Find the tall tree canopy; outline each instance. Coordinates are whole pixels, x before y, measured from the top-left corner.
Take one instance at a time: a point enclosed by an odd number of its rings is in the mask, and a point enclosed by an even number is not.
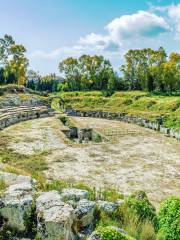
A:
[[[131,90],[136,90],[134,89],[152,91],[156,90],[165,91],[171,91],[178,90],[179,88],[180,75],[179,70],[180,72],[180,66],[179,62],[180,54],[176,53],[172,53],[167,60],[167,55],[164,49],[161,46],[157,51],[153,50],[149,48],[143,49],[133,50],[129,50],[125,55],[125,64],[120,67],[120,69],[123,73],[124,79],[128,84],[128,88]]]
[[[88,55],[83,55],[77,59],[71,57],[66,59],[59,63],[59,71],[65,75],[65,82],[62,86],[63,89],[74,90],[92,90],[90,89],[100,90],[107,89],[110,85],[113,89],[113,87],[112,83],[116,82],[112,80],[114,80],[116,76],[111,65],[111,63],[102,56],[98,56],[96,55],[92,56]],[[110,79],[111,80],[111,84],[109,84]]]
[[[27,72],[27,76],[26,87],[30,88],[36,91],[41,91],[54,92],[59,90],[59,86],[62,81],[63,83],[63,78],[60,77],[55,74],[51,74],[43,76],[40,75],[39,72],[36,72],[32,70],[30,70]]]
[[[19,45],[15,43],[14,39],[10,35],[6,35],[2,38],[0,38],[0,68],[3,69],[3,75],[0,81],[1,84],[5,82],[5,83],[9,83],[24,84],[26,79],[26,73],[28,65],[28,60],[25,56],[26,49],[23,45]]]

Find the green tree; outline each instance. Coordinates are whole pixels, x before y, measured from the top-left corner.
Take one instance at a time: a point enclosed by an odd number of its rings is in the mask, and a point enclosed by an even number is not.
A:
[[[26,79],[26,73],[28,64],[28,60],[25,56],[26,49],[25,48],[23,45],[20,45],[16,44],[12,37],[13,36],[5,35],[3,39],[2,37],[0,40],[0,64],[4,69],[4,75],[6,79],[7,82],[10,74],[11,78],[12,78],[13,75],[14,77],[13,83],[22,84],[24,84]]]
[[[151,91],[155,90],[166,91],[173,91],[179,89],[179,83],[180,75],[179,71],[180,66],[179,61],[179,53],[172,53],[167,61],[167,55],[163,47],[161,47],[157,50],[147,49],[129,50],[125,56],[126,64],[122,65],[121,69],[124,75],[124,79],[129,82],[129,89],[140,89]]]
[[[105,57],[101,56],[96,56],[98,55],[91,56],[87,55],[83,55],[77,59],[73,58],[68,58],[61,62],[60,61],[59,68],[60,72],[64,73],[66,82],[66,86],[68,84],[69,91],[70,90],[89,90],[94,89],[98,90],[107,89],[108,87],[108,82],[110,78],[114,75],[113,69],[109,61],[103,58]]]
[[[66,80],[68,84],[70,89],[73,90],[80,90],[80,76],[79,71],[78,60],[75,58],[70,57],[66,59],[59,63],[59,70],[65,74]]]

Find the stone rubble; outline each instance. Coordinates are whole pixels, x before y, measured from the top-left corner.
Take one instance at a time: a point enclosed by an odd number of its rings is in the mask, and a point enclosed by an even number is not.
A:
[[[106,213],[112,213],[117,209],[119,205],[116,203],[105,201],[99,200],[98,202],[97,200],[97,205],[99,209],[100,210],[104,211]]]
[[[66,188],[62,190],[61,196],[64,201],[74,201],[76,202],[82,199],[87,199],[88,197],[88,191],[80,189],[68,188]]]
[[[40,239],[49,240],[78,240],[84,239],[88,236],[90,236],[94,229],[95,223],[96,210],[98,207],[108,212],[114,211],[119,204],[105,201],[92,201],[88,200],[89,194],[86,190],[71,188],[66,188],[59,192],[54,190],[47,192],[39,192],[37,189],[37,181],[28,176],[24,176],[11,173],[1,172],[0,173],[0,178],[5,184],[5,189],[1,190],[0,199],[0,211],[1,225],[5,221],[7,226],[19,233],[21,237],[16,236],[14,240],[27,240],[31,239],[27,233],[27,217],[31,222],[32,220],[36,227],[36,234]],[[35,215],[35,219],[28,218],[28,217],[32,216],[33,210]],[[2,230],[3,225],[1,227]]]
[[[94,215],[95,210],[96,206],[96,202],[87,200],[88,199],[84,199],[79,201],[76,209],[75,210],[76,221],[75,222],[75,230],[76,234],[80,233],[81,235],[85,234],[84,235],[91,233],[93,229]]]

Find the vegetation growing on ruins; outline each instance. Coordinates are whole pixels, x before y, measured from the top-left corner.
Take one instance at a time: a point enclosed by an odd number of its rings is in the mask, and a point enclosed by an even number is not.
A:
[[[26,51],[25,47],[16,43],[11,36],[5,35],[0,41],[0,86],[0,107],[3,105],[4,97],[7,98],[13,94],[13,101],[16,93],[20,100],[25,101],[34,97],[39,99],[44,103],[49,104],[48,97],[58,96],[61,98],[54,99],[52,105],[57,110],[63,110],[64,107],[78,110],[91,111],[99,111],[121,113],[146,119],[161,123],[164,126],[169,128],[180,129],[180,54],[176,53],[172,53],[168,56],[162,46],[157,50],[148,49],[130,50],[125,54],[125,59],[124,64],[120,67],[121,75],[115,72],[109,60],[101,56],[96,56],[83,55],[78,58],[69,57],[59,63],[59,71],[63,74],[63,78],[53,74],[42,76],[32,70],[28,72],[28,60],[25,55]],[[9,141],[8,136],[0,133],[0,161],[3,166],[3,170],[7,172],[30,175],[38,181],[37,185],[37,189],[41,191],[49,191],[54,190],[61,192],[63,188],[75,188],[87,190],[89,193],[89,200],[103,200],[115,203],[123,201],[112,214],[97,208],[95,212],[96,223],[95,221],[96,234],[103,240],[179,240],[180,232],[180,199],[177,197],[171,197],[163,202],[158,213],[154,207],[150,202],[145,192],[141,191],[136,192],[126,197],[116,190],[112,189],[97,190],[81,182],[58,180],[48,181],[42,172],[48,169],[48,164],[45,159],[49,155],[49,150],[40,151],[36,151],[32,154],[20,153],[15,151],[8,146]],[[36,218],[36,210],[34,205],[33,211],[24,216],[27,224],[26,229],[28,231],[36,232],[36,225],[31,224]],[[0,223],[0,239],[12,239],[14,232],[7,227],[1,228],[4,223]],[[74,127],[74,122],[69,120],[66,115],[61,115],[60,119],[67,127]],[[0,191],[3,192],[7,187],[3,179],[0,179]],[[116,226],[125,230],[123,233],[110,226]],[[59,107],[60,99],[63,100],[63,108]],[[17,136],[11,136],[12,139]]]
[[[132,240],[135,239],[128,236],[123,233],[118,232],[117,230],[111,227],[103,227],[105,228],[99,227],[101,228],[98,228],[95,234],[96,235],[101,237],[102,239],[103,240]]]
[[[168,96],[161,94],[153,94],[145,92],[139,91],[115,92],[112,96],[108,97],[103,97],[103,92],[97,91],[89,91],[85,92],[66,92],[55,94],[56,97],[58,95],[64,98],[66,108],[71,108],[79,110],[112,112],[119,113],[117,112],[124,113],[134,116],[155,121],[159,121],[162,118],[164,126],[172,128],[180,129],[180,120],[179,116],[180,112],[180,100],[179,96]]]

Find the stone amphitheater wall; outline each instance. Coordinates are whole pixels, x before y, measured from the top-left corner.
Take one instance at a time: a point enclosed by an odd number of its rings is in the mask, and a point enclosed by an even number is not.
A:
[[[122,121],[124,122],[136,124],[142,126],[146,128],[152,129],[156,131],[159,131],[165,135],[171,137],[175,138],[179,140],[180,140],[180,131],[175,129],[163,127],[162,124],[138,117],[132,116],[127,115],[123,113],[116,113],[97,111],[84,111],[73,109],[65,109],[65,111],[68,115],[72,116],[85,117],[102,118],[112,120]]]

